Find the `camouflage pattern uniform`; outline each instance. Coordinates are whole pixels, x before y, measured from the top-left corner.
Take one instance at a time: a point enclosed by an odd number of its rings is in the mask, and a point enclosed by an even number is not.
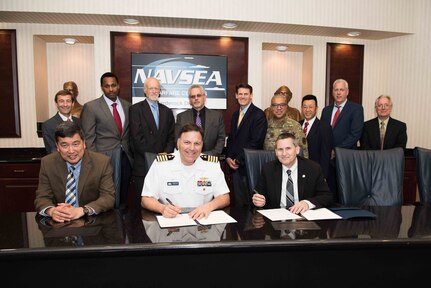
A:
[[[289,132],[294,134],[299,141],[299,145],[303,152],[303,156],[308,159],[308,146],[306,137],[304,133],[300,124],[296,121],[286,116],[281,119],[277,119],[273,118],[268,121],[268,126],[266,135],[264,143],[264,150],[275,150],[275,143],[278,136],[283,132]]]

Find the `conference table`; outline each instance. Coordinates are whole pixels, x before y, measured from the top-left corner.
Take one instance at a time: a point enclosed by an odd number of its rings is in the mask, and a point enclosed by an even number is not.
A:
[[[384,286],[421,283],[426,280],[423,276],[429,269],[426,263],[431,260],[431,207],[418,205],[402,206],[361,207],[375,214],[376,218],[357,218],[336,220],[300,221],[271,221],[253,209],[230,207],[223,209],[238,222],[234,223],[168,228],[160,228],[154,214],[143,209],[109,211],[96,216],[77,220],[65,224],[53,222],[32,212],[2,214],[0,218],[0,282],[2,287],[25,287],[57,284],[62,287],[159,287],[177,286],[232,287],[265,287],[297,285],[324,287],[364,287],[380,285]]]

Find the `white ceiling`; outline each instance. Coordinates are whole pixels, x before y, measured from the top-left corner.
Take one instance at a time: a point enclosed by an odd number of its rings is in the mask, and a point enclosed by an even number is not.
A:
[[[0,11],[0,23],[28,23],[51,24],[103,25],[106,26],[130,26],[123,23],[123,19],[128,18],[133,18],[139,20],[140,24],[132,26],[157,27],[169,28],[169,27],[193,29],[225,30],[221,25],[227,21],[208,19],[178,18],[162,17],[132,16],[89,14],[61,13],[29,12],[18,12]],[[347,38],[346,34],[351,31],[358,31],[362,34],[355,38],[371,40],[378,40],[407,35],[406,33],[341,28],[335,27],[329,27],[302,25],[259,22],[240,21],[235,23],[239,26],[231,30],[238,31],[245,31],[267,33],[273,33],[292,34],[333,37],[340,37]],[[53,42],[62,42],[65,37],[74,35],[43,36],[39,35],[46,41]],[[85,37],[77,41],[80,43],[93,43],[93,37]],[[294,51],[297,49],[302,52],[305,47],[296,47],[296,45],[289,45],[289,51]],[[269,43],[262,48],[269,50],[275,49],[276,43]]]

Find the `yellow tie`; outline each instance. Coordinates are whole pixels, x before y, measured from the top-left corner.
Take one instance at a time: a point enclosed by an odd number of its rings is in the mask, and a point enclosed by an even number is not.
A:
[[[239,127],[244,115],[244,113],[241,109],[240,111],[238,121],[237,127]]]
[[[381,146],[381,150],[383,150],[384,141],[385,131],[385,122],[382,121],[381,123],[380,130],[380,134]]]

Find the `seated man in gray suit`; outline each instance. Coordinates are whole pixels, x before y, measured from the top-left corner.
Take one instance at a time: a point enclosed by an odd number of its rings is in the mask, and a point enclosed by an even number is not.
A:
[[[204,89],[201,85],[191,85],[188,90],[189,101],[192,108],[178,114],[177,117],[175,127],[175,136],[178,140],[180,130],[185,124],[194,123],[203,129],[204,133],[203,146],[202,153],[216,156],[221,154],[225,143],[225,129],[223,115],[218,111],[209,109],[205,107],[206,101],[206,93]]]
[[[71,112],[73,108],[75,100],[71,91],[65,90],[59,90],[56,94],[54,99],[57,107],[58,111],[55,115],[43,123],[42,127],[43,135],[43,139],[44,143],[47,153],[56,152],[57,150],[55,138],[55,131],[58,124],[64,121],[71,121],[76,123],[80,126],[80,119],[76,117],[72,116]]]

